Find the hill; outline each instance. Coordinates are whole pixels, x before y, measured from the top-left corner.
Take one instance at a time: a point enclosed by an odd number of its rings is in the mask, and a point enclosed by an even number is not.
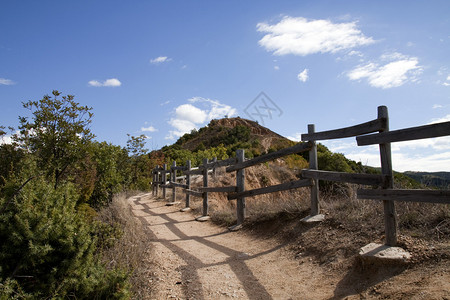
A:
[[[186,134],[179,138],[175,145],[179,145],[182,149],[186,149],[192,151],[202,150],[222,145],[228,148],[239,145],[243,148],[255,150],[261,153],[273,150],[277,150],[294,144],[293,142],[263,126],[260,125],[256,122],[238,117],[236,118],[226,118],[213,120],[205,127],[199,129],[198,131],[194,129],[191,133]]]
[[[404,174],[409,177],[417,181],[426,186],[448,189],[450,188],[450,172],[418,172],[408,171],[403,173]]]

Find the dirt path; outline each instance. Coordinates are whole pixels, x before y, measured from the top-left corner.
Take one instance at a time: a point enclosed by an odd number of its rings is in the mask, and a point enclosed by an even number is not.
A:
[[[450,267],[444,259],[441,263],[399,267],[381,267],[361,272],[351,264],[349,259],[343,260],[336,256],[327,267],[314,258],[314,253],[321,253],[322,249],[316,248],[315,252],[300,259],[295,259],[290,246],[273,239],[255,237],[243,231],[232,232],[207,222],[197,222],[191,213],[179,211],[179,206],[165,206],[167,202],[155,199],[149,194],[128,198],[134,215],[148,228],[154,253],[155,271],[153,284],[156,292],[147,299],[314,299],[450,299]],[[329,227],[309,238],[311,243],[317,240],[314,247],[324,247],[332,243],[333,229]],[[352,242],[341,238],[335,241],[338,253],[343,244]],[[328,244],[320,244],[324,240]],[[303,236],[309,236],[306,231]]]
[[[284,246],[273,240],[253,238],[242,232],[230,232],[226,229],[215,226],[208,222],[196,222],[190,213],[182,212],[175,206],[165,206],[165,202],[158,201],[149,196],[130,198],[130,203],[134,214],[148,225],[151,232],[153,245],[157,258],[158,295],[154,296],[159,299],[233,299],[319,299],[332,298],[336,283],[311,262],[300,263],[291,257]]]

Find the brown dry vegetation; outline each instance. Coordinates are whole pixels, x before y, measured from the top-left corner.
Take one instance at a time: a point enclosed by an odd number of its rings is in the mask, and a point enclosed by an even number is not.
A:
[[[130,279],[131,289],[134,299],[152,299],[153,290],[153,272],[155,263],[152,258],[154,256],[150,244],[150,236],[146,227],[141,221],[134,216],[126,199],[138,192],[130,192],[116,195],[110,205],[99,212],[98,216],[99,220],[105,223],[110,224],[112,228],[117,228],[121,231],[118,239],[114,241],[113,246],[104,250],[102,254],[102,258],[105,264],[110,268],[117,267],[130,272]]]
[[[378,201],[356,199],[357,185],[335,185],[333,193],[321,192],[320,197],[321,212],[326,215],[326,221],[311,226],[298,221],[309,214],[309,189],[301,189],[264,195],[246,199],[247,209],[247,217],[244,229],[247,233],[264,238],[276,238],[282,243],[288,243],[292,254],[301,264],[306,261],[313,261],[332,274],[339,276],[346,274],[336,289],[336,300],[349,295],[359,294],[361,299],[367,298],[432,299],[448,299],[449,293],[443,295],[441,283],[430,282],[425,277],[447,278],[450,271],[450,205],[396,202],[399,230],[399,245],[412,254],[412,259],[408,264],[382,267],[362,265],[357,255],[360,248],[372,242],[384,243],[383,205]],[[246,190],[280,183],[299,178],[296,173],[285,166],[285,162],[279,161],[269,164],[264,164],[246,169]],[[229,226],[236,222],[236,212],[235,201],[228,201],[224,194],[210,193],[210,218],[216,224]],[[229,175],[222,168],[210,182],[210,186],[227,186],[236,184],[234,172]],[[193,198],[190,203],[195,215],[201,214],[202,202],[199,198]],[[194,186],[201,186],[203,180],[199,177],[194,180]],[[183,203],[184,194],[178,192],[178,200]]]

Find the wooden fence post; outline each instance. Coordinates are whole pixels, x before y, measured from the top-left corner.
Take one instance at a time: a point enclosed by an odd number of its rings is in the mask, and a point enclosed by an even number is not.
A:
[[[163,185],[164,183],[163,190],[163,198],[165,201],[166,197],[166,186],[165,186],[167,182],[167,164],[164,164],[163,166],[162,177]]]
[[[394,201],[387,200],[383,200],[384,211],[385,225],[386,245],[391,246],[396,246],[397,242],[397,217],[396,215]],[[383,144],[379,144],[381,164],[381,168],[382,174],[387,176],[387,184],[382,188],[387,189],[393,189],[393,173],[392,169],[391,148],[391,143],[385,143]],[[388,110],[386,106],[378,106],[378,118],[386,118],[386,125],[384,130],[380,130],[380,132],[384,132],[389,131],[389,123]]]
[[[155,174],[155,169],[153,169],[152,172],[152,195],[155,196],[156,178],[155,180],[156,177]]]
[[[237,200],[237,223],[236,227],[242,225],[245,219],[245,208],[246,206],[245,201],[245,197],[238,197]],[[236,176],[237,194],[245,191],[245,170],[246,169],[242,168],[238,170],[237,169]],[[241,163],[244,162],[245,158],[245,153],[243,149],[237,149],[236,152],[237,159],[237,163]]]
[[[181,210],[184,211],[186,211],[190,209],[190,194],[186,192],[185,208]],[[190,190],[191,188],[191,175],[189,172],[186,176],[186,189]],[[191,169],[191,160],[187,160],[186,164],[187,170],[188,171],[192,170]]]
[[[313,184],[310,189],[311,190],[310,194],[311,198],[311,210],[310,215],[313,216],[318,215],[320,211],[319,202],[319,180],[317,179],[313,179]],[[310,141],[313,145],[310,151],[309,152],[309,169],[318,170],[317,150],[317,146],[315,141]],[[308,134],[313,134],[315,131],[315,125],[313,124],[309,124],[308,127]]]
[[[213,168],[213,177],[216,178],[217,173],[217,169],[215,165]],[[217,157],[214,157],[213,160],[214,163],[218,162],[217,161]]]
[[[156,172],[155,176],[156,182],[155,197],[158,197],[158,195],[160,183],[159,184],[160,179],[159,176],[160,178],[159,168],[161,167],[157,166],[156,171],[154,172]]]
[[[204,167],[203,172],[203,187],[208,187],[208,168],[207,170],[208,159],[204,157],[203,162]],[[203,216],[208,216],[209,212],[208,193],[209,192],[203,192]]]
[[[174,184],[176,182],[176,177],[177,173],[175,169],[176,165],[176,161],[174,160],[172,164],[171,173],[171,180]],[[176,202],[176,186],[174,185],[172,187],[172,201],[170,202]]]

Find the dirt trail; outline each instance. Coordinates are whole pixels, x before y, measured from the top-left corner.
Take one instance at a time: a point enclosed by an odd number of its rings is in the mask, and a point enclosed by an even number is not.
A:
[[[180,206],[165,206],[167,202],[155,199],[149,194],[128,198],[134,215],[149,229],[156,267],[153,282],[156,291],[147,299],[388,299],[450,299],[450,266],[444,261],[439,264],[422,265],[415,267],[395,267],[366,270],[362,273],[347,263],[337,260],[341,266],[336,268],[328,268],[314,260],[314,256],[306,256],[301,259],[295,259],[289,244],[280,243],[280,240],[252,236],[244,231],[232,232],[207,222],[196,222],[190,212],[179,212]],[[312,239],[325,240],[332,230],[328,229]],[[344,241],[339,241],[340,248]]]
[[[135,215],[148,225],[152,236],[152,241],[156,256],[158,281],[157,285],[158,293],[154,298],[163,299],[274,299],[324,299],[333,297],[334,286],[336,282],[330,278],[311,262],[300,263],[293,259],[284,246],[273,240],[253,238],[242,232],[230,232],[226,229],[215,226],[208,222],[196,222],[190,213],[182,212],[175,206],[165,206],[165,202],[159,201],[149,196],[129,198]]]

